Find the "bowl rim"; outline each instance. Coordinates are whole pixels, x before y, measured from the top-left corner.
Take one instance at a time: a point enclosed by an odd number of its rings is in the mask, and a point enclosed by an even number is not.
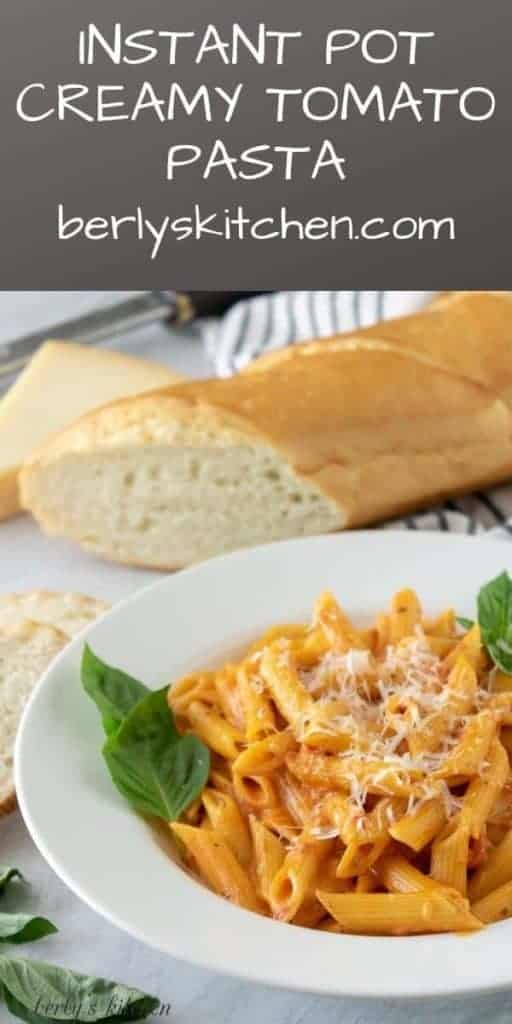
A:
[[[265,967],[238,959],[233,963],[221,947],[215,956],[210,952],[182,950],[178,942],[163,943],[129,917],[112,910],[68,869],[45,836],[35,815],[30,790],[28,744],[38,706],[66,666],[75,662],[85,640],[115,621],[121,621],[129,610],[153,597],[182,586],[184,580],[200,581],[212,574],[243,570],[255,559],[273,557],[274,552],[292,556],[306,546],[318,553],[324,547],[369,544],[379,547],[412,552],[419,547],[466,552],[478,545],[480,558],[484,548],[503,553],[505,565],[512,552],[507,540],[422,531],[385,530],[381,531],[362,531],[283,541],[222,555],[146,585],[118,603],[78,635],[60,653],[38,682],[23,714],[15,745],[14,776],[20,810],[37,848],[56,874],[83,901],[112,924],[149,946],[176,958],[225,975],[290,990],[357,998],[411,1000],[500,991],[512,987],[512,978],[492,955],[493,947],[507,947],[512,921],[504,922],[470,935],[383,937],[329,934],[293,925],[293,934],[305,936],[307,941],[291,942],[292,926],[265,918],[234,906],[201,885],[175,865],[180,885],[198,911],[203,907],[222,920],[226,929],[239,938],[248,929],[277,955],[285,947],[287,934],[292,945],[307,954],[311,942],[317,942],[326,950],[338,942],[341,961],[348,942],[355,957],[360,954],[367,964],[366,976],[355,981],[345,978],[340,982],[301,978],[301,969],[280,963]],[[423,982],[417,974],[412,980],[404,969],[402,986],[398,989],[381,968],[376,978],[372,969],[386,947],[394,949],[401,960],[406,950],[416,951],[411,958],[404,955],[404,961],[418,961],[433,943],[439,948],[440,961],[449,959],[456,943],[470,948],[492,933],[496,934],[482,960],[471,956],[473,971],[470,978],[458,979],[454,973],[449,981],[434,980],[427,975]],[[146,832],[146,824],[129,809],[130,819]]]

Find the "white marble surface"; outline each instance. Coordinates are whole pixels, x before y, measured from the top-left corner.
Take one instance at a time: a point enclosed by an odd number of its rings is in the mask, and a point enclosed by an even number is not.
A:
[[[23,950],[24,954],[65,964],[75,969],[117,978],[157,995],[163,1003],[173,1005],[169,1019],[178,1024],[284,1024],[427,1024],[478,1024],[484,1018],[495,1024],[504,1024],[512,1017],[512,993],[476,998],[468,1002],[445,1000],[416,1004],[346,1000],[297,994],[260,987],[210,973],[176,961],[148,949],[117,930],[82,904],[53,874],[35,848],[18,813],[0,823],[0,863],[18,865],[31,883],[22,897],[26,907],[49,916],[59,926],[59,934]],[[160,575],[104,564],[63,542],[45,539],[27,518],[0,525],[0,592],[37,587],[66,588],[86,591],[114,602]],[[112,295],[68,293],[0,293],[0,340],[71,315],[100,301],[111,300]],[[153,327],[124,339],[116,339],[116,344],[167,361],[186,374],[199,375],[209,372],[198,340],[189,333],[176,334],[162,327]],[[169,927],[179,928],[179,922],[174,921],[172,905],[161,910],[169,916]],[[83,843],[104,841],[102,837],[85,835]],[[370,986],[372,964],[367,965]]]

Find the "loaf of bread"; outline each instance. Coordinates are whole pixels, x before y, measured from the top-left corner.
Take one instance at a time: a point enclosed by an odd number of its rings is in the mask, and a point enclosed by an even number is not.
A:
[[[512,474],[512,299],[507,293],[450,293],[422,313],[321,342],[308,343],[264,358],[233,379],[185,382],[168,389],[114,403],[83,418],[42,448],[26,465],[21,476],[22,502],[47,532],[74,539],[89,550],[110,559],[165,569],[177,568],[225,551],[264,542],[374,523],[459,493],[501,481]]]

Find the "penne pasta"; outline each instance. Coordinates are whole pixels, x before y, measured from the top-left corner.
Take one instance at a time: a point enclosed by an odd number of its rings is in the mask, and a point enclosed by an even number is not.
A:
[[[261,661],[261,675],[268,690],[284,719],[291,725],[303,720],[305,716],[313,711],[313,702],[300,680],[289,648],[282,648],[276,645],[265,649]]]
[[[297,666],[304,669],[309,669],[316,665],[319,661],[330,649],[327,639],[320,627],[312,627],[306,634],[301,642],[295,642],[294,647],[294,653]]]
[[[243,699],[238,685],[236,668],[228,664],[224,669],[214,674],[214,681],[217,697],[217,701],[224,716],[240,733],[245,733],[245,719]]]
[[[187,825],[174,823],[170,826],[173,832],[184,845],[188,855],[197,869],[201,878],[218,894],[224,896],[238,905],[247,909],[258,911],[261,907],[254,888],[249,878],[225,840],[213,830],[197,828]]]
[[[261,740],[253,742],[249,747],[238,755],[232,766],[233,773],[256,776],[272,774],[283,764],[288,753],[296,743],[293,733],[285,730],[276,734],[272,734]]]
[[[248,866],[252,858],[252,844],[247,824],[232,796],[208,787],[202,793],[202,802],[206,812],[208,822],[216,833],[221,836],[232,850],[242,866]]]
[[[286,850],[281,840],[255,816],[251,815],[249,820],[254,852],[254,867],[257,880],[259,893],[266,902],[270,903],[270,891],[272,883],[286,856]]]
[[[426,641],[431,652],[442,658],[447,657],[454,649],[458,642],[458,636],[449,636],[426,634]]]
[[[451,714],[463,716],[469,714],[475,703],[478,687],[477,675],[474,667],[464,653],[460,653],[457,657],[449,674],[446,686],[447,703]]]
[[[499,740],[495,738],[491,743],[488,755],[479,775],[472,779],[464,797],[461,815],[469,830],[470,836],[474,839],[479,839],[484,829],[492,809],[505,785],[509,774],[509,763],[507,754]]]
[[[212,767],[210,774],[210,783],[215,789],[232,796],[234,795],[234,789],[230,776],[223,771]]]
[[[236,773],[233,777],[233,788],[236,799],[248,814],[260,811],[266,808],[274,807],[279,803],[276,788],[272,780],[265,776],[252,776]]]
[[[387,836],[373,842],[363,843],[355,841],[350,842],[344,851],[339,862],[337,870],[337,876],[342,879],[351,878],[367,874],[374,866],[389,845],[390,841]]]
[[[406,814],[395,824],[390,827],[390,835],[397,841],[405,844],[416,852],[421,851],[439,832],[446,820],[446,810],[443,800],[438,796],[427,801],[411,814]]]
[[[200,701],[194,701],[187,707],[187,718],[195,733],[200,736],[211,749],[228,760],[233,760],[239,755],[239,748],[243,742],[243,735],[218,713]]]
[[[340,878],[337,873],[339,861],[339,855],[335,853],[331,853],[327,857],[320,865],[317,874],[316,885],[320,888],[335,892],[344,892],[353,890],[354,879],[350,878]]]
[[[317,706],[307,718],[298,735],[301,741],[311,748],[330,753],[337,753],[345,751],[351,746],[352,736],[348,723],[345,731],[340,727],[340,723],[344,716],[347,716],[348,707],[346,702],[333,700]]]
[[[468,893],[471,901],[477,901],[488,895],[492,891],[501,887],[512,880],[512,829],[504,835],[499,844],[492,849],[483,865],[474,874],[469,883]]]
[[[421,622],[421,607],[417,596],[413,590],[408,589],[404,589],[395,594],[392,600],[389,620],[390,622],[390,642],[396,644],[401,640],[414,634],[416,628]]]
[[[512,676],[506,674],[498,669],[497,669],[491,674],[490,681],[490,691],[496,694],[512,692]]]
[[[405,935],[455,931],[476,931],[480,926],[479,920],[473,915],[464,901],[460,903],[448,894],[431,891],[402,894],[379,893],[363,894],[359,893],[335,894],[318,890],[317,898],[345,932],[376,935]]]
[[[277,776],[277,784],[280,797],[283,807],[288,811],[295,823],[303,827],[312,820],[315,803],[314,798],[310,791],[300,786],[286,769]]]
[[[358,630],[328,590],[318,597],[310,623],[278,625],[267,630],[236,660],[215,671],[191,673],[167,693],[179,733],[195,732],[212,751],[208,784],[171,826],[193,871],[213,890],[241,906],[301,927],[369,935],[408,935],[472,931],[512,913],[512,678],[493,668],[477,625],[460,634],[452,608],[426,619],[415,591],[405,588],[394,594],[388,611],[378,615],[374,624]]]
[[[459,641],[452,651],[445,659],[445,664],[447,668],[452,668],[458,657],[462,654],[468,659],[478,673],[484,670],[486,663],[486,656],[482,644],[479,626],[476,623]]]
[[[478,774],[481,766],[486,758],[492,741],[496,733],[496,719],[492,712],[486,710],[474,715],[464,729],[460,741],[445,761],[442,767],[432,774],[437,778],[450,779],[468,778]]]
[[[318,597],[313,613],[313,622],[322,632],[330,648],[336,651],[344,651],[364,646],[361,641],[361,635],[355,630],[350,621],[340,607],[332,594],[327,591]]]
[[[456,890],[462,895],[466,895],[469,848],[469,829],[466,824],[458,823],[454,829],[445,836],[443,832],[432,844],[431,858],[431,877],[442,885]]]
[[[245,738],[250,743],[262,739],[267,735],[276,731],[275,715],[269,697],[264,691],[263,683],[254,667],[247,660],[237,669],[237,680],[243,709],[245,725]]]
[[[326,916],[325,909],[316,898],[309,899],[309,901],[302,905],[297,913],[290,923],[294,925],[309,928],[316,928]]]
[[[302,826],[298,824],[286,808],[279,804],[264,808],[261,812],[261,821],[274,833],[280,838],[292,843],[302,830]]]
[[[434,620],[423,620],[423,627],[425,632],[428,637],[436,636],[441,637],[455,638],[456,632],[456,617],[454,609],[446,609],[438,615]]]
[[[311,845],[300,844],[287,854],[282,865],[273,879],[270,887],[269,902],[273,914],[278,920],[289,921],[296,916],[301,906],[314,897],[314,884],[319,867],[329,852],[329,842],[318,843]]]
[[[357,879],[355,889],[356,893],[370,893],[379,888],[379,878],[377,872],[373,870],[361,875]]]
[[[187,676],[175,683],[169,688],[168,701],[172,709],[178,714],[184,714],[192,701],[201,701],[208,704],[215,705],[217,700],[217,692],[215,686],[215,674],[211,672],[204,672]]]
[[[247,653],[250,656],[261,653],[265,648],[271,646],[275,641],[286,640],[291,641],[296,640],[300,641],[304,639],[308,632],[308,628],[307,624],[284,624],[270,627],[249,646]]]
[[[378,879],[387,890],[392,893],[414,893],[426,890],[431,891],[439,891],[439,884],[432,878],[422,872],[402,855],[397,853],[391,853],[382,857],[375,871]]]
[[[492,891],[472,905],[472,912],[482,923],[487,924],[501,920],[512,915],[512,882],[508,882],[499,888]]]
[[[389,616],[385,613],[381,613],[376,617],[375,628],[375,638],[374,649],[377,654],[383,654],[391,642],[390,621]]]

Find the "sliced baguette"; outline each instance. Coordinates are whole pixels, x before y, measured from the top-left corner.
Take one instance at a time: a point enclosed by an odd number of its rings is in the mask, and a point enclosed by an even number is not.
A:
[[[140,401],[107,406],[101,419],[82,419],[75,435],[61,436],[63,451],[54,459],[31,465],[21,477],[25,504],[48,532],[72,537],[90,551],[117,561],[171,570],[233,548],[289,536],[328,531],[343,524],[335,502],[325,498],[319,486],[300,478],[272,447],[227,412],[188,402],[185,398],[164,392],[140,397]],[[80,506],[88,510],[83,519]]]
[[[0,629],[20,624],[27,619],[54,627],[70,638],[77,634],[92,621],[109,609],[107,602],[81,594],[68,592],[55,592],[43,590],[0,595]]]
[[[0,629],[0,816],[11,812],[17,806],[13,778],[13,754],[17,729],[25,704],[42,674],[68,641],[67,635],[54,627],[27,621]]]
[[[231,379],[187,382],[166,390],[112,404],[78,421],[37,453],[25,466],[21,476],[22,502],[47,532],[75,539],[87,549],[114,560],[170,570],[231,549],[263,542],[376,522],[449,496],[493,483],[512,475],[512,346],[503,343],[512,331],[512,303],[499,294],[456,296],[430,310],[353,335],[303,346],[264,360],[250,372]]]

